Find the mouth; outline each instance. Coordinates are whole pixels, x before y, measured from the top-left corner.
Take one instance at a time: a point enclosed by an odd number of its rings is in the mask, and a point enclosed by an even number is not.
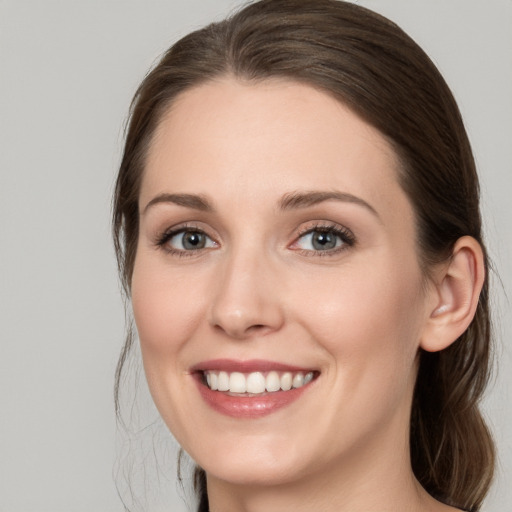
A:
[[[310,371],[305,373],[301,371],[297,372],[280,372],[276,371],[262,372],[258,371],[249,373],[208,370],[202,373],[202,381],[210,390],[214,391],[225,392],[231,395],[252,396],[261,396],[267,393],[273,393],[281,391],[285,392],[305,386],[315,378],[315,371]]]
[[[297,400],[320,376],[320,372],[315,369],[300,368],[273,362],[256,360],[249,361],[219,360],[214,360],[197,365],[191,369],[203,400],[216,411],[229,416],[239,418],[255,418],[267,415]]]

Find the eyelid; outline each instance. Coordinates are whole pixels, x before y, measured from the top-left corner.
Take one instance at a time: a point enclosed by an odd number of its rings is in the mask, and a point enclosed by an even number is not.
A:
[[[208,233],[208,231],[201,227],[196,223],[186,222],[166,229],[157,233],[153,242],[156,248],[163,250],[170,254],[180,256],[193,256],[206,251],[213,249],[213,247],[206,247],[193,250],[178,249],[171,247],[168,243],[172,238],[180,234],[190,232],[202,234],[213,242],[217,247],[219,244],[215,237]]]
[[[311,221],[299,230],[293,241],[288,247],[293,250],[308,256],[330,256],[346,250],[354,246],[356,242],[356,238],[352,231],[343,225],[330,221]],[[155,235],[153,243],[156,248],[178,256],[193,256],[203,252],[208,251],[219,246],[218,237],[210,234],[210,230],[204,228],[197,222],[186,222],[170,227],[159,232]],[[305,249],[297,246],[300,239],[309,234],[316,232],[332,233],[341,239],[341,246],[323,250],[313,249]],[[196,232],[202,234],[212,241],[215,247],[206,247],[190,250],[173,248],[168,243],[173,237],[186,232]]]
[[[299,231],[290,247],[291,249],[309,256],[330,256],[335,255],[350,248],[356,244],[356,238],[351,230],[337,223],[325,221],[317,221],[319,222],[310,223]],[[306,249],[296,247],[300,239],[313,232],[319,232],[332,233],[340,238],[342,244],[338,247],[324,250]]]

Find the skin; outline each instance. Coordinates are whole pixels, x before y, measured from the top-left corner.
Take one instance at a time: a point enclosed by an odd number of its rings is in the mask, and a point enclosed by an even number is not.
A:
[[[410,466],[408,438],[410,409],[419,347],[440,350],[427,344],[444,333],[447,345],[456,334],[450,319],[464,298],[453,278],[427,282],[419,266],[413,208],[397,181],[398,164],[394,153],[382,135],[333,98],[309,86],[276,80],[247,85],[229,77],[185,91],[175,102],[159,126],[149,152],[140,194],[140,233],[132,282],[132,300],[149,388],[162,417],[182,447],[206,470],[211,511],[423,511],[456,510],[432,499],[415,480]],[[260,419],[237,419],[217,413],[203,401],[189,369],[196,363],[217,358],[269,360],[318,370],[320,375],[297,401]],[[320,225],[350,230],[355,243],[340,243],[340,250],[317,251],[303,233]],[[185,226],[208,234],[208,245],[202,250],[180,250],[180,235],[158,246],[165,230]],[[312,191],[338,191],[361,200],[332,199],[288,209],[279,208],[284,197]],[[163,194],[199,194],[213,206],[212,212],[163,201],[147,204]],[[455,260],[464,276],[482,277],[473,257],[471,242],[462,245]]]

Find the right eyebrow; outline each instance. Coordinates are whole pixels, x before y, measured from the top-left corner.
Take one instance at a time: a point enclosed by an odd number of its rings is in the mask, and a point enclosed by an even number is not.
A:
[[[206,211],[210,212],[215,211],[213,207],[205,197],[201,195],[189,194],[174,194],[164,193],[156,196],[148,202],[142,211],[142,216],[152,207],[157,204],[164,203],[169,203],[201,211]]]

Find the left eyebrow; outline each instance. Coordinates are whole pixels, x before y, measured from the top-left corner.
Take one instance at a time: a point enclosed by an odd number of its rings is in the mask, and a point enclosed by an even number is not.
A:
[[[357,196],[348,193],[337,191],[309,191],[305,192],[294,192],[284,195],[280,201],[279,206],[281,210],[290,210],[311,207],[323,202],[332,200],[356,204],[363,207],[369,211],[380,220],[380,217],[375,208],[361,198]]]

